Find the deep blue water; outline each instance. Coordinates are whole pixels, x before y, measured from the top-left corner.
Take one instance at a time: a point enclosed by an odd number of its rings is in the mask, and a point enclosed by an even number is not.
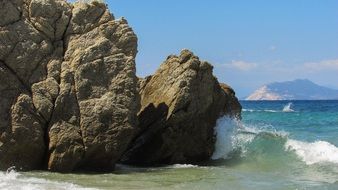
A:
[[[338,101],[331,100],[333,101],[241,101],[243,108],[242,118],[243,123],[263,127],[272,128],[278,131],[283,131],[287,132],[290,138],[303,141],[310,142],[321,140],[326,141],[338,147]],[[291,112],[283,112],[284,107],[289,104],[291,104],[291,109],[294,111],[288,110]]]

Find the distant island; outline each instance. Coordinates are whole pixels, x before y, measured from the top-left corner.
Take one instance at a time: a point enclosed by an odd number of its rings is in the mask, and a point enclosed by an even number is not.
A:
[[[338,90],[336,90],[315,84],[315,83],[307,79],[295,79],[297,80],[282,82],[276,82],[264,85],[252,93],[252,94],[245,98],[245,100],[329,100],[338,99]]]

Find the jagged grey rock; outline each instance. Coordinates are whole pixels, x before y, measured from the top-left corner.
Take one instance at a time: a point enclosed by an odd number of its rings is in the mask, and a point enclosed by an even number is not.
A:
[[[194,163],[208,159],[213,152],[215,139],[213,128],[218,117],[226,114],[233,117],[240,117],[241,107],[232,89],[226,85],[220,85],[212,74],[212,65],[204,62],[187,50],[182,51],[179,56],[170,56],[153,76],[138,80],[135,74],[135,57],[137,53],[137,38],[125,19],[116,20],[108,10],[105,4],[94,1],[88,4],[84,3],[69,4],[64,0],[0,0],[0,169],[4,170],[12,166],[25,170],[38,169],[48,169],[52,171],[69,172],[78,169],[110,170],[123,154],[122,162],[141,164],[182,163]],[[141,110],[138,89],[141,96]]]
[[[134,134],[137,119],[136,114],[139,108],[139,100],[137,90],[137,79],[135,75],[135,58],[137,51],[137,38],[125,19],[115,20],[108,10],[105,4],[99,2],[70,4],[63,0],[0,0],[0,153],[0,169],[6,169],[14,165],[20,169],[39,169],[45,167],[53,171],[65,172],[80,168],[97,169],[111,169],[126,148]]]
[[[121,162],[132,164],[148,165],[161,164],[188,163],[196,163],[207,160],[211,157],[214,150],[215,139],[214,134],[214,129],[217,119],[225,114],[231,117],[240,117],[241,107],[233,91],[229,86],[222,85],[222,88],[212,73],[213,68],[209,63],[202,61],[189,50],[183,50],[179,56],[171,55],[167,59],[153,75],[139,81],[139,87],[141,98],[141,109],[138,115],[139,121],[139,132],[127,151],[122,158]]]

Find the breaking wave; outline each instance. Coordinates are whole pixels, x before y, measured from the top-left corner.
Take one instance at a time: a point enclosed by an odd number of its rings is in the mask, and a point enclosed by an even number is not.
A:
[[[286,105],[284,107],[282,111],[285,112],[293,112],[295,111],[291,108],[293,105],[291,102]]]
[[[259,159],[272,159],[301,161],[307,165],[320,164],[331,164],[338,165],[338,147],[326,141],[305,142],[297,140],[290,139],[288,133],[282,131],[278,131],[263,129],[253,126],[247,126],[240,122],[239,120],[226,117],[218,119],[215,129],[216,137],[215,151],[212,157],[213,160],[222,159],[226,160],[229,159],[234,159],[245,158],[254,159],[259,157]]]
[[[318,141],[311,143],[304,142],[295,140],[288,140],[285,145],[286,149],[290,151],[294,151],[299,157],[303,161],[308,165],[310,165],[318,163],[331,163],[338,164],[338,148],[332,144],[328,142],[324,141]]]

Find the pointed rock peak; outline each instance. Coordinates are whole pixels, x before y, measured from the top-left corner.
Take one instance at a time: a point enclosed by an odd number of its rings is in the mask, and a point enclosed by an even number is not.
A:
[[[158,164],[187,163],[193,163],[208,160],[213,152],[214,148],[214,128],[216,121],[220,116],[227,115],[235,117],[240,116],[241,107],[231,88],[227,85],[221,86],[212,73],[212,67],[209,63],[201,61],[190,50],[183,50],[179,56],[171,55],[151,77],[140,81],[141,109],[138,115],[138,119],[140,123],[139,127],[142,132],[138,134],[122,160],[124,163],[145,165]]]
[[[187,49],[183,49],[180,54],[180,61],[181,63],[185,63],[186,62],[194,56],[193,52],[191,52],[191,51]],[[196,57],[197,59],[199,58],[197,57]]]

